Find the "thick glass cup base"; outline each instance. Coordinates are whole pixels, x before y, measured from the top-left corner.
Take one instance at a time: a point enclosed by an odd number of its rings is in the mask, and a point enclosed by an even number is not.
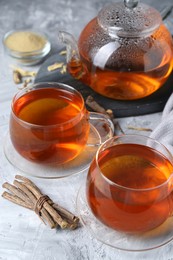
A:
[[[145,251],[153,249],[158,248],[170,242],[173,238],[173,221],[172,217],[168,218],[166,222],[165,222],[157,228],[154,229],[148,232],[137,234],[130,234],[119,232],[108,227],[102,223],[94,216],[89,207],[87,203],[86,195],[85,191],[86,189],[84,183],[79,190],[77,197],[76,203],[78,215],[80,218],[83,224],[88,230],[91,234],[94,237],[103,243],[117,249],[134,252],[141,251]]]
[[[88,142],[91,145],[86,145],[83,151],[76,158],[69,162],[60,165],[54,164],[48,164],[36,163],[29,161],[20,155],[14,148],[10,139],[10,137],[8,133],[7,135],[4,142],[4,152],[7,159],[18,171],[27,175],[40,178],[45,178],[49,179],[54,178],[61,178],[70,176],[74,174],[80,173],[84,171],[88,168],[91,161],[95,155],[96,152],[98,148],[101,143],[101,137],[98,131],[94,126],[90,124],[90,131],[89,135]]]

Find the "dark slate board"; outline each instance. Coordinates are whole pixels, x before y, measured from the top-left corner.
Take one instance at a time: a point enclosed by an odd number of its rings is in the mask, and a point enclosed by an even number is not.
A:
[[[50,72],[47,69],[48,66],[53,64],[57,62],[65,61],[65,55],[59,55],[59,50],[58,53],[51,56],[42,64],[35,80],[35,83],[42,82],[61,82],[72,86],[82,93],[85,100],[88,95],[92,95],[97,102],[106,109],[112,109],[116,117],[121,117],[136,116],[153,113],[162,111],[164,107],[166,102],[171,94],[173,90],[173,72],[163,87],[153,94],[145,98],[139,100],[131,101],[118,101],[108,98],[102,96],[93,91],[92,89],[84,84],[78,80],[74,79],[69,73],[61,74],[58,69]]]

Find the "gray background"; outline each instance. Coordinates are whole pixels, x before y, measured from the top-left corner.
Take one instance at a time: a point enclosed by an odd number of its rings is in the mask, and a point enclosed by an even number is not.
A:
[[[71,33],[77,38],[84,27],[91,19],[97,15],[98,11],[102,8],[104,4],[113,2],[117,1],[105,0],[0,0],[0,8],[1,12],[0,17],[0,37],[3,37],[4,33],[14,29],[27,28],[39,29],[45,32],[49,37],[53,45],[53,51],[58,43],[57,34],[58,30],[63,30],[67,31]],[[173,4],[173,0],[144,0],[141,2],[147,3],[153,6],[159,10],[171,3]]]

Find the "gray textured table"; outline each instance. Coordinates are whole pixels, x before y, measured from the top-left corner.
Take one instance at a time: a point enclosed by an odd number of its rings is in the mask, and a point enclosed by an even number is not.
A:
[[[68,231],[51,230],[41,222],[37,216],[32,212],[11,203],[5,200],[0,197],[0,260],[51,260],[55,259],[62,260],[80,260],[84,259],[95,260],[105,259],[122,260],[131,259],[138,260],[142,259],[173,260],[173,244],[171,243],[159,249],[141,253],[132,253],[120,251],[105,245],[93,238],[89,232],[83,227],[72,232]],[[105,0],[89,0],[85,1],[77,0],[51,0],[47,1],[43,0],[0,0],[0,7],[1,12],[0,19],[0,38],[9,30],[22,28],[39,29],[47,33],[52,43],[52,53],[56,52],[58,42],[57,37],[58,30],[61,29],[68,31],[77,37],[82,29],[89,20],[95,16],[104,3],[110,2]],[[9,67],[0,42],[0,66],[1,70],[0,81],[0,137],[1,141],[0,152],[0,193],[2,193],[1,184],[6,181],[12,181],[17,170],[9,164],[4,155],[2,142],[8,129],[8,122],[11,98],[16,93],[17,89],[12,80],[12,74]],[[47,191],[48,186],[48,195],[65,206],[74,211],[76,202],[76,194],[81,184],[85,179],[86,173],[82,173],[68,178],[57,180],[45,180],[33,179],[43,191]],[[160,120],[161,113],[136,117],[132,117],[119,119],[119,122],[125,133],[135,133],[135,131],[128,129],[130,125],[154,129]],[[160,9],[173,1],[171,0],[160,1],[156,0],[151,1],[147,0],[143,2],[149,3]],[[141,134],[150,134],[147,132],[141,132]],[[36,65],[35,70],[40,68]]]

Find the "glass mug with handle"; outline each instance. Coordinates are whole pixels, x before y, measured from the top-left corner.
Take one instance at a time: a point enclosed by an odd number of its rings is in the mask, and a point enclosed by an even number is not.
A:
[[[86,196],[89,207],[97,219],[109,227],[117,231],[132,233],[143,233],[155,229],[167,220],[173,213],[173,157],[165,147],[155,140],[148,137],[135,135],[123,135],[125,136],[112,137],[99,147],[95,157],[90,166],[87,178],[86,187]]]
[[[37,163],[55,164],[59,165],[71,161],[79,155],[86,145],[98,145],[101,143],[92,144],[87,143],[90,130],[93,127],[91,122],[103,120],[107,127],[107,133],[108,137],[113,135],[114,128],[110,119],[103,115],[100,115],[96,113],[89,113],[86,109],[82,95],[72,87],[61,83],[50,83],[46,82],[35,84],[18,92],[13,99],[12,103],[10,121],[10,138],[15,149],[21,156],[30,161]]]

